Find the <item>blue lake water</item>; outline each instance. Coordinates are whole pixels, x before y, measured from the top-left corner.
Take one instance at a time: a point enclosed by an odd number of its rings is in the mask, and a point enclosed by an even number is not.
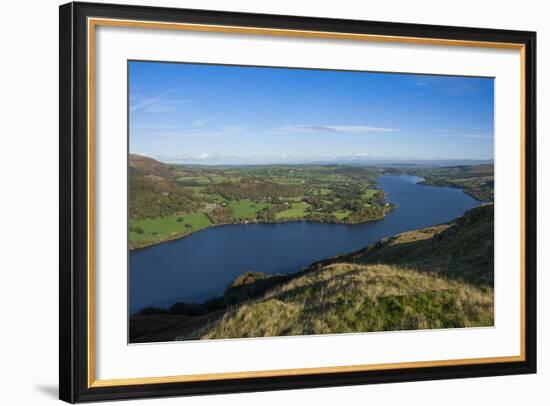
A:
[[[259,271],[267,273],[293,273],[314,262],[331,256],[352,252],[379,240],[397,233],[446,222],[460,216],[467,210],[477,206],[481,203],[466,194],[459,189],[418,184],[419,178],[405,175],[394,176],[390,175],[378,177],[378,184],[386,193],[388,202],[395,203],[399,206],[381,221],[366,224],[352,225],[300,222],[272,224],[244,224],[213,227],[180,239],[129,253],[129,304],[131,313],[147,306],[168,306],[178,301],[200,302],[222,293],[228,284],[245,271]]]

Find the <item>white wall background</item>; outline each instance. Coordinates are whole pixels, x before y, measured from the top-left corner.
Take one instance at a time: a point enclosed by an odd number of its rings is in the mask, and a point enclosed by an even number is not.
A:
[[[58,348],[58,214],[58,6],[61,2],[54,0],[28,0],[3,4],[0,31],[0,251],[0,358],[0,398],[2,404],[13,405],[25,404],[34,405],[57,403]],[[544,1],[530,0],[518,2],[466,0],[447,2],[432,0],[369,2],[342,0],[328,2],[297,0],[258,1],[186,0],[128,1],[108,2],[298,15],[497,28],[533,30],[538,32],[538,128],[539,280],[539,371],[538,375],[333,388],[139,401],[140,405],[166,404],[211,405],[223,402],[228,405],[335,404],[368,403],[372,404],[445,405],[491,404],[508,405],[527,403],[543,406],[550,398],[550,357],[545,345],[549,336],[548,325],[542,321],[550,307],[549,296],[543,295],[550,287],[544,271],[548,264],[548,237],[550,222],[543,208],[549,204],[550,192],[544,174],[550,172],[550,143],[547,137],[550,120],[544,113],[548,111],[547,97],[550,93],[548,77],[550,28]],[[131,400],[127,405],[139,403]]]

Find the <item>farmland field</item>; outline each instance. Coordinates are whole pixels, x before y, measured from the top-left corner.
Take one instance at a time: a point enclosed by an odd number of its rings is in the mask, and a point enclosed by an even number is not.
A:
[[[248,200],[244,200],[240,201],[232,201],[227,205],[232,209],[232,213],[234,218],[240,220],[244,220],[251,219],[255,218],[256,213],[270,206],[270,203],[264,203],[256,202]]]
[[[130,225],[129,237],[131,241],[142,242],[167,240],[176,236],[181,236],[208,227],[211,223],[208,217],[202,213],[194,213],[190,214],[169,216],[155,219],[131,220]]]
[[[280,212],[276,213],[275,218],[279,220],[280,219],[300,219],[305,217],[307,208],[309,207],[308,203],[302,202],[297,203],[291,203],[289,208]]]

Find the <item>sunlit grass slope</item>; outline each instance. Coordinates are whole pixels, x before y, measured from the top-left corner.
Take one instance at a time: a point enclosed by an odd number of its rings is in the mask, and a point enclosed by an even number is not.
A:
[[[193,333],[194,338],[227,338],[382,331],[493,326],[493,205],[488,205],[471,210],[453,223],[401,234],[352,254],[335,258],[316,264],[292,278],[274,286],[258,297],[227,309],[223,317]]]

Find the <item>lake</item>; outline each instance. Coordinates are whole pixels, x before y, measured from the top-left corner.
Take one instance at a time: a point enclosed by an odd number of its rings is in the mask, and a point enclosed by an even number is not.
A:
[[[419,177],[403,175],[380,176],[377,183],[386,193],[388,201],[397,204],[397,208],[380,221],[372,223],[353,225],[301,222],[270,224],[242,224],[214,227],[190,235],[184,238],[131,252],[129,256],[129,306],[132,313],[148,306],[168,306],[178,301],[200,303],[209,298],[222,294],[228,284],[245,271],[259,271],[272,274],[279,273],[293,273],[314,262],[331,256],[352,252],[386,237],[406,231],[446,222],[462,215],[466,210],[479,206],[480,202],[458,189],[417,184]]]

